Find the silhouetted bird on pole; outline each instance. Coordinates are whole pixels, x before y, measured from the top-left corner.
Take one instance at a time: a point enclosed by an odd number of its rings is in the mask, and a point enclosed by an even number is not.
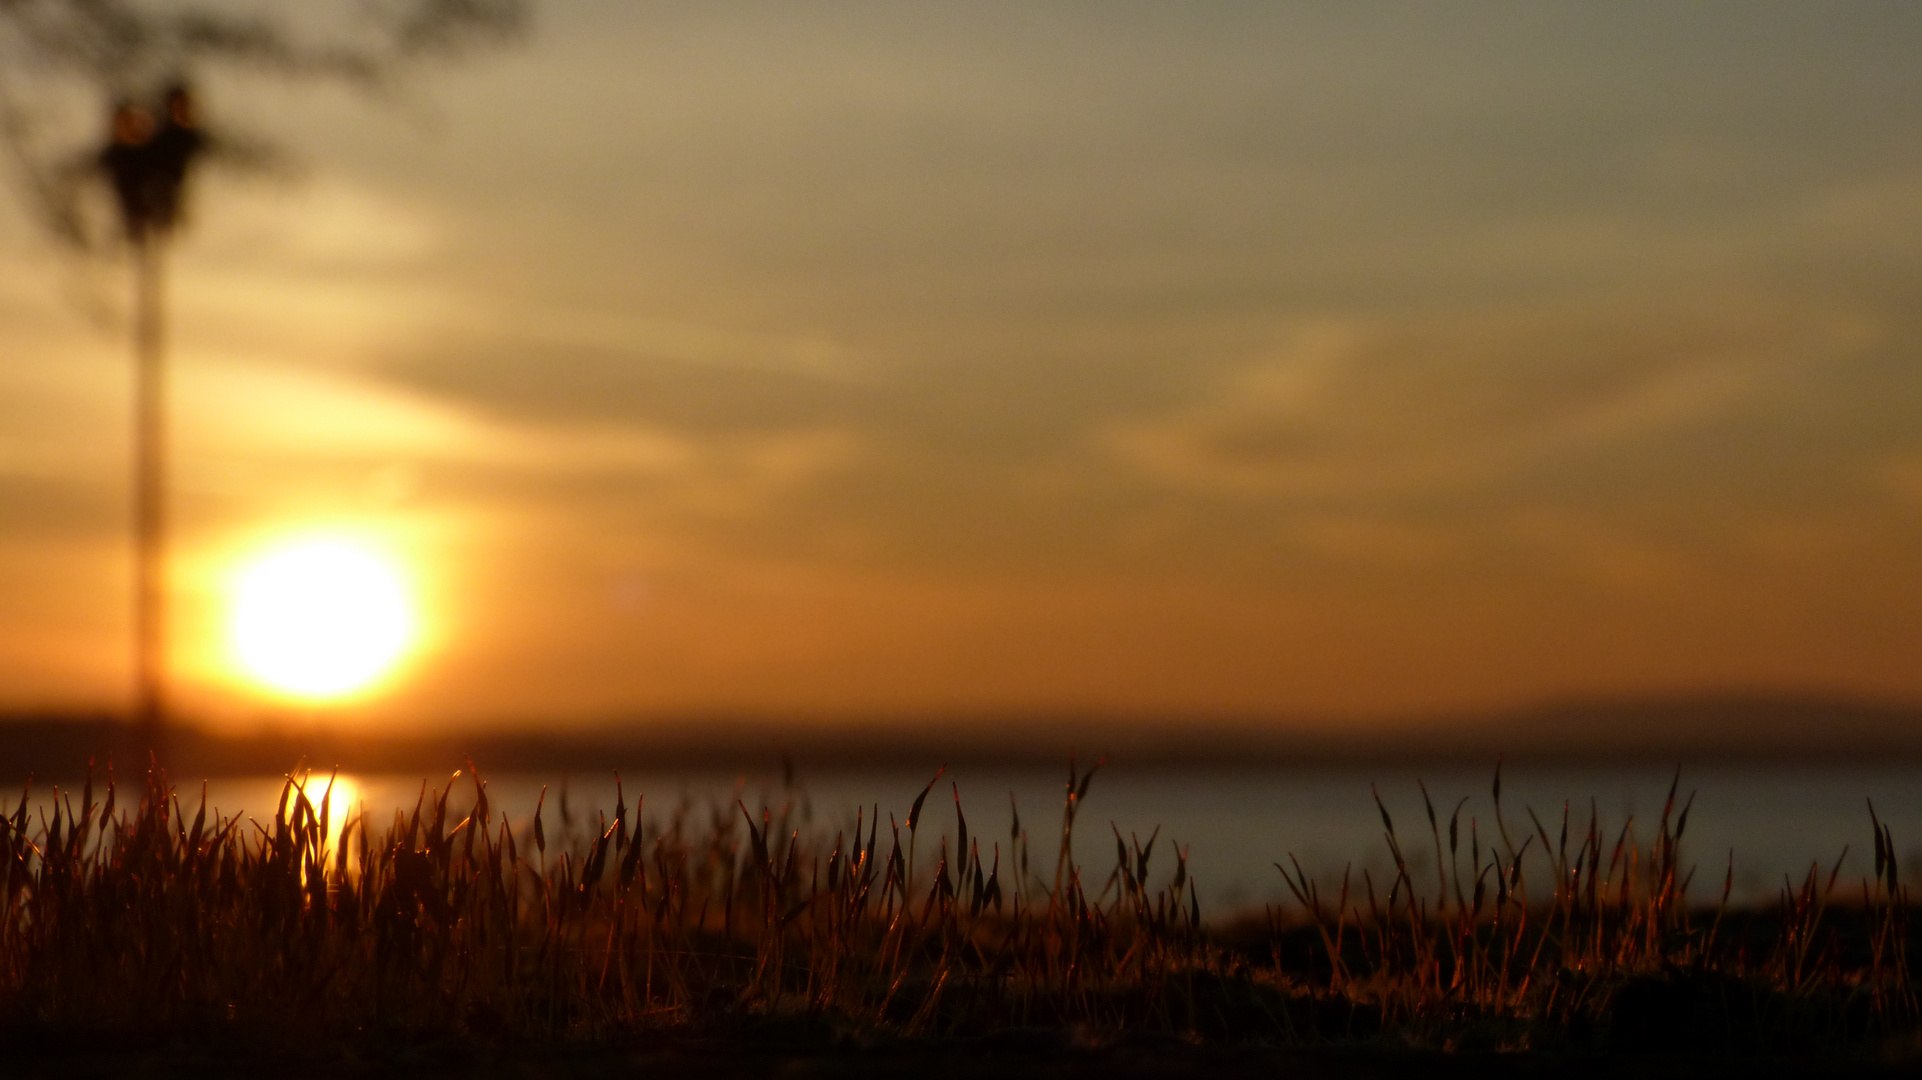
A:
[[[110,142],[100,153],[99,164],[111,182],[124,234],[135,257],[135,461],[133,491],[135,542],[134,637],[134,720],[149,748],[158,750],[166,722],[166,465],[162,248],[179,222],[186,184],[193,165],[206,148],[206,138],[197,121],[194,98],[187,85],[176,83],[163,94],[157,114],[129,100],[112,108]]]

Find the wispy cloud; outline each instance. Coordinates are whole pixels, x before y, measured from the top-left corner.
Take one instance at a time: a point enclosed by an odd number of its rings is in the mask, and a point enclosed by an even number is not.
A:
[[[214,479],[228,495],[257,498],[274,490],[276,471],[304,463],[335,469],[459,470],[478,475],[483,485],[563,484],[571,477],[645,485],[654,498],[689,511],[735,516],[755,513],[781,494],[853,464],[863,454],[863,441],[851,432],[826,425],[729,432],[677,429],[642,423],[544,424],[503,419],[365,374],[232,360],[204,360],[181,370],[182,482],[188,487]]]
[[[1922,509],[1922,449],[1913,453],[1894,456],[1877,463],[1872,467],[1870,480],[1878,487],[1904,501]]]
[[[233,180],[215,172],[210,190],[202,194],[203,203],[218,207],[218,212],[202,212],[194,230],[184,233],[187,256],[231,267],[240,264],[355,270],[415,264],[441,250],[450,225],[432,209],[390,191],[378,189],[332,174],[284,180]]]
[[[483,336],[497,344],[513,343],[531,351],[586,349],[628,355],[639,359],[691,365],[793,373],[838,380],[860,377],[866,366],[853,348],[824,335],[757,332],[745,328],[660,319],[613,309],[568,308],[526,304],[489,312],[466,312],[457,325],[443,330],[446,337]]]
[[[1659,306],[1390,323],[1332,323],[1303,330],[1287,345],[1241,368],[1201,399],[1164,414],[1107,425],[1096,437],[1101,450],[1157,482],[1228,497],[1372,502],[1488,488],[1586,455],[1605,454],[1742,413],[1786,407],[1781,391],[1795,371],[1827,363],[1862,347],[1873,331],[1859,317],[1822,308],[1738,302],[1683,312]]]

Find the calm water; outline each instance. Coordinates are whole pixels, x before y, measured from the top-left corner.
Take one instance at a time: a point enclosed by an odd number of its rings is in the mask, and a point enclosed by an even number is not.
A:
[[[1205,902],[1217,911],[1283,900],[1286,891],[1272,863],[1294,853],[1313,874],[1338,878],[1345,863],[1373,870],[1379,882],[1390,861],[1369,785],[1377,783],[1417,874],[1433,872],[1433,850],[1416,780],[1425,781],[1443,821],[1460,798],[1464,863],[1471,817],[1486,844],[1494,830],[1489,771],[1460,769],[1168,770],[1114,767],[1096,775],[1077,825],[1077,854],[1100,880],[1113,865],[1113,828],[1143,838],[1160,825],[1155,864],[1164,875],[1173,868],[1171,841],[1186,847]],[[1685,770],[1680,791],[1697,793],[1684,840],[1685,858],[1700,867],[1691,897],[1713,900],[1733,849],[1737,897],[1765,900],[1788,874],[1799,881],[1813,859],[1829,868],[1849,845],[1842,879],[1851,882],[1870,871],[1872,842],[1865,799],[1891,824],[1906,872],[1922,874],[1922,767],[1724,767]],[[750,807],[792,803],[803,826],[830,832],[852,822],[856,806],[873,806],[902,818],[929,776],[888,770],[807,774],[788,792],[777,775],[624,773],[628,805],[643,797],[650,834],[677,805],[690,804],[700,816],[743,798]],[[1611,839],[1630,814],[1645,845],[1653,833],[1671,775],[1648,768],[1511,768],[1504,773],[1503,814],[1516,844],[1532,829],[1526,810],[1532,807],[1554,835],[1566,800],[1573,804],[1571,834],[1586,826],[1591,798]],[[1051,873],[1066,772],[957,767],[944,777],[928,801],[920,852],[936,848],[931,831],[953,836],[955,817],[951,782],[958,784],[970,831],[988,855],[990,841],[1008,842],[1011,794],[1031,839],[1036,873]],[[577,815],[613,810],[614,777],[509,775],[489,776],[490,799],[518,821],[531,814],[543,785],[549,786],[547,828],[558,831],[561,791]],[[351,776],[354,794],[379,821],[414,805],[422,780],[417,776]],[[213,781],[209,797],[222,811],[272,816],[280,780]]]

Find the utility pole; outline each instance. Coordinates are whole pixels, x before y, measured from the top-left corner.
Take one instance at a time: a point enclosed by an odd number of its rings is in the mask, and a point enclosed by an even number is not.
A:
[[[135,355],[133,513],[135,548],[134,585],[134,720],[138,736],[145,747],[158,753],[164,732],[167,703],[166,423],[166,399],[163,367],[165,344],[162,236],[151,232],[133,242]]]
[[[179,82],[166,91],[155,112],[129,101],[118,104],[112,113],[110,142],[100,153],[100,165],[112,181],[132,259],[134,275],[134,451],[132,515],[134,528],[133,715],[136,733],[147,749],[160,752],[168,724],[166,395],[165,391],[164,256],[167,241],[178,222],[188,173],[205,148],[205,137],[198,125],[193,94]]]

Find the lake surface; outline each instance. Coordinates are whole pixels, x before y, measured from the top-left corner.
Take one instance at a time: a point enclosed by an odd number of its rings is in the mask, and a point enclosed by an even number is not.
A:
[[[1372,870],[1378,883],[1391,863],[1370,785],[1378,785],[1419,883],[1433,881],[1434,852],[1417,780],[1425,781],[1445,830],[1448,815],[1461,799],[1461,857],[1466,864],[1471,820],[1486,847],[1494,833],[1490,770],[1452,767],[1288,770],[1158,769],[1109,767],[1096,774],[1078,820],[1076,853],[1097,883],[1106,877],[1114,857],[1113,829],[1145,839],[1159,825],[1155,878],[1173,870],[1173,842],[1187,848],[1204,904],[1216,912],[1284,901],[1288,894],[1272,864],[1294,854],[1313,875],[1337,881],[1345,865]],[[1683,842],[1684,860],[1700,867],[1690,898],[1709,902],[1718,898],[1732,849],[1738,900],[1769,900],[1787,875],[1799,882],[1814,860],[1827,872],[1848,845],[1841,879],[1851,884],[1871,871],[1873,848],[1866,799],[1891,826],[1905,873],[1922,874],[1922,766],[1741,766],[1684,769],[1680,797],[1696,794]],[[708,808],[730,812],[737,797],[750,807],[792,805],[801,826],[828,834],[852,824],[857,806],[902,818],[930,775],[894,769],[803,774],[789,790],[778,774],[623,773],[627,804],[642,800],[650,836],[678,805],[689,804],[704,822]],[[1503,775],[1502,812],[1515,844],[1534,831],[1526,809],[1533,808],[1554,836],[1567,801],[1572,837],[1584,832],[1592,803],[1611,842],[1630,814],[1643,846],[1652,838],[1673,773],[1652,768],[1509,767]],[[960,767],[948,771],[928,800],[919,848],[924,857],[955,831],[953,785],[958,785],[970,830],[987,858],[993,841],[1008,847],[1012,798],[1030,838],[1036,873],[1051,875],[1061,820],[1065,771]],[[547,786],[546,828],[556,836],[563,791],[570,810],[589,821],[597,809],[611,814],[617,792],[612,775],[489,775],[487,788],[495,808],[525,822]],[[421,776],[350,776],[352,794],[380,825],[413,806],[421,790]],[[271,817],[280,791],[280,778],[213,780],[209,800],[224,812]],[[180,792],[190,817],[198,788]]]

